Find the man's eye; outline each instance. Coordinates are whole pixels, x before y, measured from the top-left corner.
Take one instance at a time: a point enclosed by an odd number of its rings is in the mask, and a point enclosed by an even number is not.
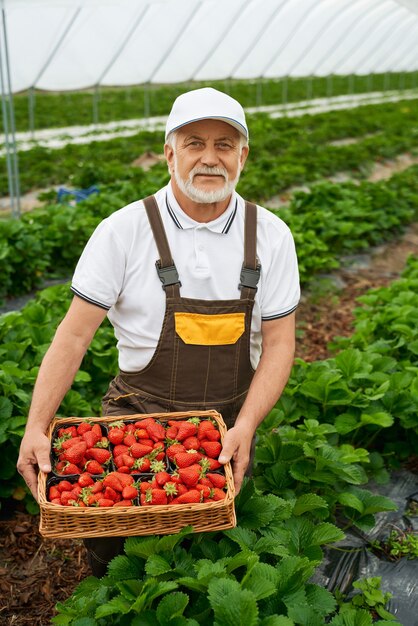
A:
[[[218,144],[218,147],[221,149],[230,149],[231,147],[231,145],[230,144],[221,142],[221,143]]]

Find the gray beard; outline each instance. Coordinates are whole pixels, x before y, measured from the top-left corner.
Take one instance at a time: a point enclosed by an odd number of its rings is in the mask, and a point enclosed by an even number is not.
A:
[[[240,174],[239,168],[236,178],[228,182],[228,174],[224,168],[196,167],[190,172],[186,182],[177,174],[177,160],[175,156],[174,167],[174,176],[176,183],[179,188],[188,198],[197,203],[202,204],[210,204],[224,201],[232,194],[239,180]],[[225,182],[222,188],[212,191],[205,191],[198,188],[193,184],[194,177],[197,173],[223,175]]]

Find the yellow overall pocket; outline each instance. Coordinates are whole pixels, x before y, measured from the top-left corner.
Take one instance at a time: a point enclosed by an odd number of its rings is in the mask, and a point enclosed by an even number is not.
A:
[[[180,312],[175,312],[175,329],[180,338],[187,344],[198,345],[226,345],[236,343],[244,332],[245,328],[245,312],[209,315]]]

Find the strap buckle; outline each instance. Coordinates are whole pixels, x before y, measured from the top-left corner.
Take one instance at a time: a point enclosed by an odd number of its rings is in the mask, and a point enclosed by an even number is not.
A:
[[[248,268],[243,265],[241,271],[240,278],[240,282],[238,286],[239,289],[242,290],[242,288],[251,288],[257,290],[257,285],[260,278],[261,270],[261,264],[257,264],[256,269]]]
[[[181,284],[177,270],[174,264],[172,266],[162,267],[159,259],[155,263],[159,279],[162,283],[162,287],[164,290],[169,286],[176,284],[181,285]]]

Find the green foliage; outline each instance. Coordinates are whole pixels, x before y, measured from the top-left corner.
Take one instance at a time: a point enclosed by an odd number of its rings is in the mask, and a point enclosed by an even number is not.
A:
[[[410,560],[418,558],[418,536],[416,532],[405,532],[399,529],[396,529],[391,531],[388,538],[383,541],[374,541],[371,543],[371,547],[374,552],[380,556],[385,556],[391,560],[395,561],[405,557]]]
[[[316,565],[322,558],[320,550],[313,561],[311,551],[313,546],[318,547],[339,540],[343,535],[334,525],[326,523],[313,524],[300,510],[298,516],[292,514],[291,507],[280,498],[258,492],[251,481],[246,480],[237,499],[238,527],[221,533],[193,533],[190,527],[175,535],[128,538],[125,543],[125,555],[118,557],[109,565],[108,575],[99,581],[92,578],[84,580],[67,602],[57,605],[58,614],[52,621],[57,624],[75,625],[76,619],[87,618],[100,620],[111,616],[114,624],[159,624],[217,626],[268,626],[321,625],[326,617],[335,611],[336,602],[331,593],[308,582]]]
[[[8,313],[0,317],[0,355],[2,363],[0,370],[0,429],[0,448],[2,459],[0,474],[0,499],[12,497],[20,499],[24,482],[16,470],[16,463],[21,440],[25,426],[33,388],[41,361],[52,339],[59,322],[65,314],[71,299],[71,293],[67,284],[43,290],[19,312]],[[97,332],[83,361],[72,388],[66,395],[58,411],[58,415],[72,415],[87,416],[100,414],[100,399],[105,392],[110,380],[117,372],[117,353],[113,331],[109,322],[105,321]]]

